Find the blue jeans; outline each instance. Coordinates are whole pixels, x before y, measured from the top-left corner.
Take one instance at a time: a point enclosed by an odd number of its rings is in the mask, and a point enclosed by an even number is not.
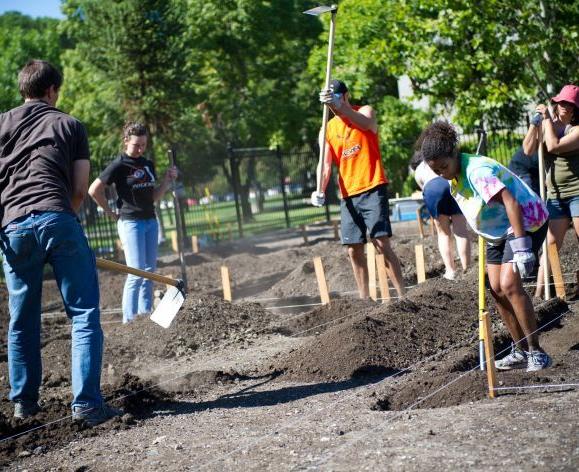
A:
[[[60,212],[34,212],[13,221],[0,231],[0,246],[3,256],[3,266],[9,297],[10,320],[8,334],[8,362],[11,389],[9,399],[16,402],[37,402],[42,375],[40,335],[41,331],[41,301],[44,265],[48,263],[52,266],[56,282],[60,290],[67,315],[72,321],[72,353],[71,362],[73,399],[72,406],[99,407],[103,401],[100,390],[100,380],[103,346],[103,335],[100,324],[99,289],[94,255],[89,246],[81,226],[74,215]]]
[[[126,263],[130,267],[152,272],[156,270],[158,242],[158,223],[156,219],[148,219],[144,220],[119,220],[117,224],[119,236],[122,242]],[[127,323],[133,320],[137,314],[146,314],[151,313],[153,306],[153,281],[133,275],[128,275],[124,288],[122,304],[123,316],[123,323]]]
[[[549,198],[547,201],[547,207],[549,214],[550,219],[567,219],[571,220],[573,218],[579,217],[579,196],[575,196],[567,198],[559,199]]]

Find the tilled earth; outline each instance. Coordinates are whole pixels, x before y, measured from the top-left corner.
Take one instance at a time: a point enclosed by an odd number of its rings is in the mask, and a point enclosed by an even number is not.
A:
[[[121,325],[119,310],[124,275],[100,273],[105,343],[102,383],[107,400],[125,410],[124,416],[89,430],[70,422],[70,326],[49,275],[44,290],[42,412],[33,419],[14,420],[9,401],[5,342],[8,317],[5,288],[0,287],[2,344],[0,348],[0,463],[13,470],[303,470],[400,470],[449,469],[577,470],[579,466],[579,392],[579,313],[573,300],[534,301],[541,326],[545,325],[542,343],[555,359],[553,368],[533,375],[519,371],[498,374],[501,395],[495,400],[486,399],[486,377],[478,368],[478,310],[476,266],[453,282],[438,277],[443,270],[433,237],[422,239],[396,228],[392,244],[402,263],[409,296],[383,303],[357,299],[349,261],[327,226],[312,227],[308,245],[291,232],[209,248],[186,257],[191,291],[169,330],[162,329],[144,317],[129,325]],[[568,294],[574,291],[579,255],[577,240],[569,233],[561,259]],[[321,255],[333,301],[329,306],[320,306],[312,258]],[[425,244],[428,280],[416,286],[414,244]],[[220,266],[231,268],[234,304],[221,300]],[[496,356],[508,347],[508,337],[498,318],[493,315]],[[178,277],[179,265],[176,256],[164,256],[158,271]]]

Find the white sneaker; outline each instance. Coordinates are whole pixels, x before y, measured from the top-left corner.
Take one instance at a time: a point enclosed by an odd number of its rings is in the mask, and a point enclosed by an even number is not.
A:
[[[499,360],[495,360],[495,365],[496,369],[501,370],[508,370],[517,369],[528,368],[528,362],[527,354],[513,343],[511,346],[511,353]]]
[[[527,352],[528,363],[527,364],[527,372],[533,372],[545,369],[551,366],[552,362],[551,357],[547,354],[543,352],[539,351],[533,351],[531,352]]]
[[[456,276],[456,272],[455,271],[451,271],[447,270],[442,277],[448,280],[455,280]]]

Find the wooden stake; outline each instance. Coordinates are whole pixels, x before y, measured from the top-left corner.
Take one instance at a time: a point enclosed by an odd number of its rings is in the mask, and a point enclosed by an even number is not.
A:
[[[338,240],[340,239],[339,232],[339,222],[337,221],[332,221],[333,228],[334,234],[334,240]]]
[[[304,240],[304,244],[308,244],[308,239],[307,235],[306,226],[304,225],[300,225],[301,233],[302,231],[302,236]]]
[[[173,252],[178,253],[179,253],[178,236],[177,231],[171,231],[170,235],[171,237],[171,244]]]
[[[192,245],[192,252],[195,254],[199,253],[199,248],[198,237],[195,235],[193,235],[191,239]]]
[[[478,272],[478,304],[479,312],[478,310],[479,318],[479,354],[480,370],[485,371],[485,346],[483,320],[483,315],[486,311],[486,297],[485,276],[486,244],[483,238],[479,235],[478,240],[479,259]]]
[[[380,291],[383,304],[390,300],[390,295],[389,288],[388,279],[385,262],[383,254],[376,254],[376,261]]]
[[[224,266],[221,266],[221,270],[222,284],[223,290],[224,300],[231,302],[232,300],[232,296],[230,280],[230,276],[228,267]]]
[[[426,279],[425,267],[424,248],[422,244],[418,245],[415,245],[416,265],[417,283],[423,283]]]
[[[496,371],[494,357],[494,353],[492,332],[489,313],[485,311],[482,315],[485,349],[486,366],[488,386],[488,393],[490,398],[495,398],[496,394],[495,390],[496,382]]]
[[[321,257],[315,257],[313,260],[316,275],[320,294],[321,302],[324,306],[330,303],[330,299],[329,294],[327,283],[323,266],[321,259]]]
[[[550,243],[548,249],[548,254],[552,272],[555,284],[555,289],[557,297],[564,299],[566,295],[565,286],[562,274],[560,265],[560,261],[557,248],[556,243]]]
[[[376,270],[376,253],[374,245],[372,242],[366,244],[367,265],[368,271],[369,294],[372,301],[377,299]]]

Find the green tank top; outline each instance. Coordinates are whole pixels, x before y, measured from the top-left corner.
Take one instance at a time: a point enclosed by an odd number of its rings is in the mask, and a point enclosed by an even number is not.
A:
[[[549,199],[565,199],[579,195],[579,149],[566,153],[554,154],[545,152],[545,163],[547,175],[546,180],[548,196]],[[568,126],[564,134],[568,134],[572,128]]]

